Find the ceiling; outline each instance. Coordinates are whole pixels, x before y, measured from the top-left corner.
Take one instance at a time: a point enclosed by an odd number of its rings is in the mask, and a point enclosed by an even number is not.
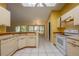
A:
[[[58,4],[54,7],[23,7],[21,3],[9,3],[8,6],[8,8],[11,12],[11,16],[12,20],[20,20],[18,21],[23,20],[32,20],[36,19],[47,20],[49,15],[52,10],[55,11],[57,11],[61,9],[65,4],[63,3],[56,3]]]

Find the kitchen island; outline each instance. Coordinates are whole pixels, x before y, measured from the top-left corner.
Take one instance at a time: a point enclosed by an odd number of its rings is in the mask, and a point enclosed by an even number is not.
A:
[[[17,51],[24,48],[34,48],[38,47],[38,33],[32,32],[27,32],[29,33],[25,32],[21,33],[23,32],[19,33],[1,33],[0,36],[0,55],[3,56],[8,56],[12,55]]]

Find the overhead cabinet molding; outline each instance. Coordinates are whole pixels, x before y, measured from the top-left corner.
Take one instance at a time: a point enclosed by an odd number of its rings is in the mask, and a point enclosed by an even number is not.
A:
[[[10,11],[9,11],[6,9],[2,7],[0,7],[0,25],[10,26]]]

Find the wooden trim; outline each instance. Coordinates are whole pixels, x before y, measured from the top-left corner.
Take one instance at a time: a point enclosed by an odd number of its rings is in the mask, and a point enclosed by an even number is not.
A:
[[[35,34],[36,36],[36,32],[7,32],[5,33],[0,33],[0,37],[2,35],[8,35],[13,34],[11,35],[18,34],[30,34],[28,33]]]

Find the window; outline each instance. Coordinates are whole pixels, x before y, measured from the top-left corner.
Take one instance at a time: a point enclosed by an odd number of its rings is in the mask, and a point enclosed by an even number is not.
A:
[[[44,33],[44,26],[40,26],[39,32],[42,33]]]
[[[20,32],[20,26],[16,26],[15,30],[16,32]]]
[[[33,32],[34,30],[33,26],[29,26],[29,32]]]
[[[35,32],[44,33],[44,29],[45,31],[44,26],[45,25],[30,25],[28,26],[25,25],[21,26],[16,26],[15,29],[16,32]]]
[[[34,30],[35,32],[39,32],[39,26],[34,26]]]
[[[26,32],[26,26],[19,26],[21,27],[20,31],[21,29],[21,32]]]

